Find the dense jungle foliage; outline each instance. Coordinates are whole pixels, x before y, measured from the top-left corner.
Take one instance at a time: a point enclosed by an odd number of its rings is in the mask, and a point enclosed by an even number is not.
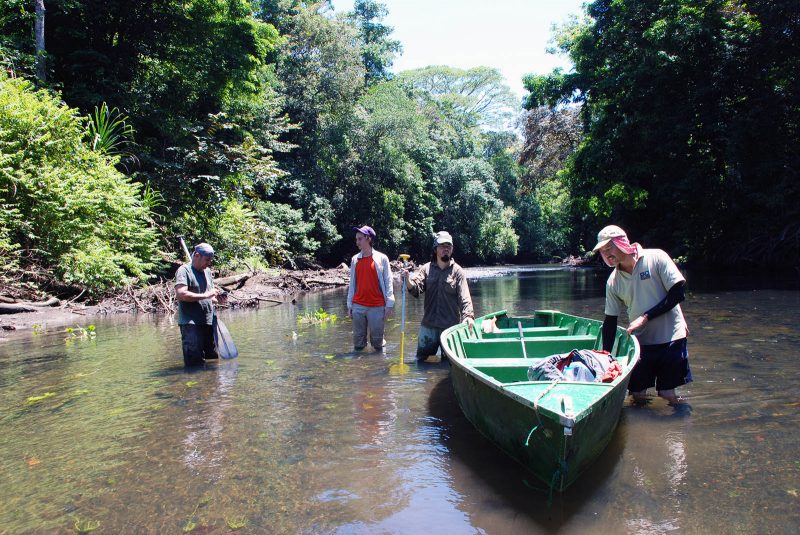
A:
[[[599,0],[586,5],[586,17],[562,28],[556,38],[557,47],[571,56],[575,72],[526,77],[526,108],[580,106],[584,137],[561,171],[561,184],[566,190],[574,235],[588,244],[600,221],[621,221],[633,237],[693,260],[721,264],[796,269],[800,257],[800,2],[785,0],[662,0],[654,3],[631,0]]]
[[[696,261],[797,262],[800,227],[798,131],[799,7],[796,2],[601,0],[587,4],[585,17],[556,30],[555,48],[570,55],[576,70],[526,77],[527,95],[523,110],[496,69],[435,66],[393,74],[391,68],[402,47],[385,24],[386,6],[374,0],[356,0],[353,12],[337,16],[326,2],[291,0],[104,1],[78,0],[0,0],[0,254],[2,283],[48,284],[96,295],[160,275],[166,261],[182,258],[175,235],[215,245],[221,267],[232,269],[283,264],[309,258],[334,266],[354,252],[352,226],[370,223],[380,236],[376,247],[394,257],[404,251],[421,261],[428,257],[431,232],[445,228],[455,236],[456,256],[464,263],[545,261],[591,248],[595,231],[612,221],[629,228],[632,238]]]

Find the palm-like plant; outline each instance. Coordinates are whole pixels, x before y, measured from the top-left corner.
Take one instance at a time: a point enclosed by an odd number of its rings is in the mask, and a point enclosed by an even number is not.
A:
[[[94,114],[89,116],[88,133],[92,150],[108,156],[124,155],[123,147],[129,143],[135,129],[128,122],[128,117],[122,114],[116,107],[109,109],[104,101],[98,110],[96,106]]]

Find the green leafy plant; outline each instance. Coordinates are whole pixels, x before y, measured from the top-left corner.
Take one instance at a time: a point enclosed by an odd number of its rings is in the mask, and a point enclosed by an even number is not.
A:
[[[68,341],[79,339],[90,340],[96,338],[96,329],[94,325],[90,325],[86,328],[80,327],[70,328],[66,328],[65,332],[69,335],[64,339]]]
[[[0,261],[11,266],[43,268],[59,281],[85,289],[89,296],[99,296],[111,288],[127,286],[137,281],[144,284],[159,261],[157,236],[150,211],[142,196],[142,185],[133,182],[114,167],[115,158],[93,150],[84,142],[86,132],[85,119],[44,90],[36,90],[25,80],[11,78],[0,70],[0,167],[3,171],[0,175]],[[28,251],[23,264],[19,254],[22,250]]]
[[[227,518],[226,516],[225,520],[228,527],[232,530],[244,529],[247,525],[247,519],[244,517],[235,517]]]
[[[104,155],[113,156],[122,154],[122,147],[129,143],[134,133],[133,127],[127,122],[128,117],[122,114],[116,107],[109,109],[104,101],[98,110],[96,106],[94,114],[90,115],[87,130],[92,150]]]
[[[86,534],[91,532],[97,529],[100,525],[100,521],[87,520],[83,519],[75,518],[74,525],[74,529],[77,534]]]
[[[320,307],[318,310],[306,312],[297,316],[298,323],[313,324],[323,324],[336,322],[337,318],[336,314],[330,314]]]

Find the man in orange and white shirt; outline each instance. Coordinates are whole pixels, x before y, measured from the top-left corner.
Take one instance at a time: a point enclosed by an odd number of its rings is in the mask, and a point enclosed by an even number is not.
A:
[[[368,333],[370,343],[375,350],[382,351],[385,344],[384,335],[385,320],[393,314],[395,302],[392,281],[392,275],[388,257],[373,248],[373,241],[376,236],[375,232],[370,226],[353,227],[356,234],[356,244],[360,252],[352,257],[350,268],[350,282],[347,300],[348,316],[353,320],[353,343],[355,351],[366,348]]]

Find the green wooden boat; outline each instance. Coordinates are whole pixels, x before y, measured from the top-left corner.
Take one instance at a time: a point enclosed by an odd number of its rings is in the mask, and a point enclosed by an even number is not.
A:
[[[475,319],[475,330],[469,330],[466,324],[459,324],[444,331],[442,335],[443,348],[451,363],[451,376],[456,397],[464,414],[480,432],[543,481],[551,490],[564,491],[597,458],[610,441],[619,419],[631,372],[639,357],[640,349],[636,339],[618,327],[612,355],[621,365],[622,373],[612,382],[529,381],[528,367],[551,355],[568,353],[574,349],[601,349],[601,322],[553,311],[537,311],[531,316],[513,317],[501,311]],[[495,321],[495,332],[484,332],[483,323]]]

